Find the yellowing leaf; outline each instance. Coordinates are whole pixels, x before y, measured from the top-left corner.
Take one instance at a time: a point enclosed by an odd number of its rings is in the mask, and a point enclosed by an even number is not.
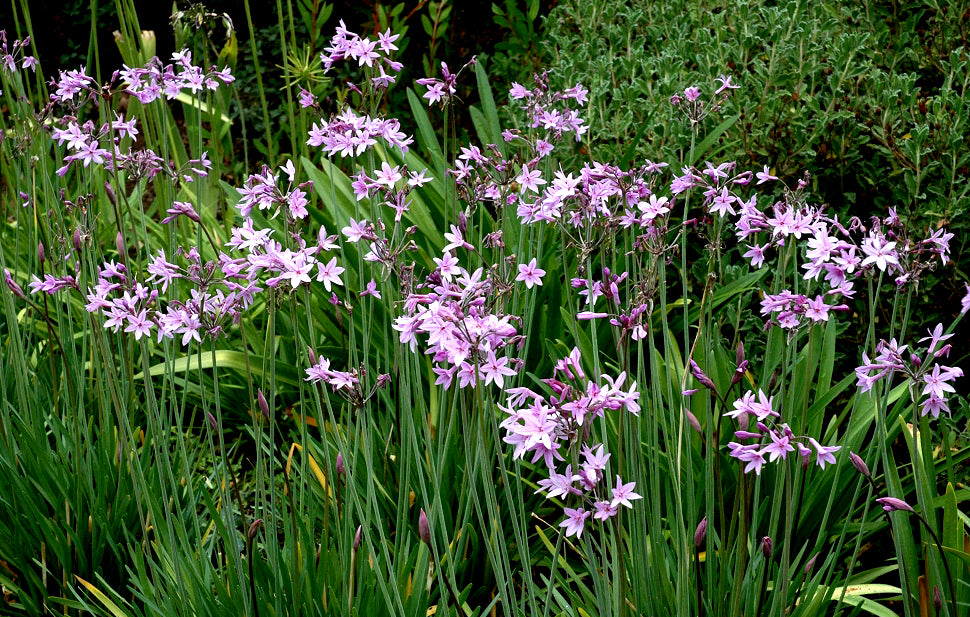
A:
[[[109,598],[92,584],[76,575],[75,578],[93,595],[107,608],[110,613],[116,617],[128,617],[128,615]]]

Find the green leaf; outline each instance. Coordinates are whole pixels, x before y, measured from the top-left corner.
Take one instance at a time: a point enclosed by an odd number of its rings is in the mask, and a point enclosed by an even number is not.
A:
[[[534,22],[538,15],[540,7],[540,0],[528,0],[528,6],[527,17],[530,22]]]
[[[726,119],[711,132],[696,146],[693,159],[689,165],[696,165],[698,160],[705,156],[719,138],[733,125],[740,119],[740,113]]]
[[[507,157],[505,141],[502,137],[499,118],[487,72],[484,58],[475,65],[474,69],[476,76],[478,90],[482,106],[482,111],[487,122],[487,139],[483,139],[483,143],[492,143],[498,148],[503,157]],[[478,136],[481,138],[481,131]]]
[[[878,617],[898,617],[897,613],[883,605],[865,596],[876,594],[891,594],[898,595],[902,590],[898,587],[882,584],[864,584],[841,587],[833,587],[819,586],[817,593],[827,595],[833,601],[841,601],[842,603],[857,607],[863,611]]]
[[[201,359],[198,354],[178,357],[170,363],[164,362],[149,367],[149,376],[154,377],[164,374],[170,369],[176,373],[183,373],[187,371],[204,370],[215,367],[233,370],[245,375],[247,369],[245,353],[227,350],[217,350],[214,354],[210,352],[201,352]],[[275,367],[275,374],[276,380],[294,386],[303,381],[298,377],[296,367],[276,362]],[[263,370],[260,362],[251,361],[248,368],[256,376],[262,376]],[[144,372],[135,375],[133,379],[138,380],[143,378]]]
[[[749,290],[754,288],[756,283],[766,276],[770,269],[768,268],[762,268],[745,275],[720,288],[713,294],[712,301],[712,310],[716,309],[720,305],[732,299],[736,296]]]
[[[75,576],[76,580],[81,583],[84,587],[102,603],[114,617],[128,617],[128,614],[126,613],[106,595],[92,584],[76,575]]]
[[[427,115],[425,103],[416,95],[412,89],[408,88],[407,94],[413,117],[417,125],[417,132],[415,136],[422,151],[430,154],[431,161],[436,169],[444,169],[444,156],[434,130]]]

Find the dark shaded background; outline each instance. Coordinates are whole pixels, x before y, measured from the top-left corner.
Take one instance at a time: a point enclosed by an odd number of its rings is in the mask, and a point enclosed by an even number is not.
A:
[[[30,0],[27,4],[30,10],[38,54],[48,76],[56,74],[56,69],[75,68],[86,60],[91,29],[91,4],[86,0]],[[489,53],[508,33],[494,23],[490,0],[460,0],[453,3],[450,21],[440,55],[450,63],[462,63],[477,53]],[[158,57],[165,59],[174,51],[174,36],[170,21],[174,3],[168,0],[151,1],[135,0],[141,28],[156,32]],[[375,1],[336,0],[331,17],[321,26],[325,34],[332,32],[339,19],[343,19],[350,30],[366,35],[375,33]],[[119,28],[113,0],[98,0],[95,11],[102,70],[106,76],[121,64],[121,58],[111,32]],[[241,53],[248,48],[249,32],[242,0],[209,0],[203,4],[213,13],[227,13],[233,21]],[[251,0],[250,7],[255,30],[277,25],[276,2],[269,0]],[[427,38],[421,26],[419,14],[429,12],[426,5],[409,22],[408,36],[412,40],[408,52],[418,56],[426,48]],[[15,32],[12,7],[16,0],[0,5],[0,26],[12,36]],[[404,14],[409,12],[421,3],[415,0],[406,0]],[[544,0],[540,14],[547,14],[555,0]],[[193,3],[177,1],[178,9],[184,9]],[[384,4],[391,7],[398,2],[393,1]],[[294,6],[297,22],[300,16]]]

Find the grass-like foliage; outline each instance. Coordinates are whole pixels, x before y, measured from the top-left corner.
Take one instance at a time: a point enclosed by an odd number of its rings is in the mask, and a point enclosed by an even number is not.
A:
[[[183,25],[176,54],[158,59],[129,2],[118,2],[123,66],[103,77],[80,66],[44,74],[28,42],[32,16],[23,10],[0,42],[2,189],[0,363],[0,574],[3,613],[125,616],[424,615],[964,615],[970,608],[965,474],[969,452],[956,327],[970,307],[970,286],[927,332],[913,329],[928,272],[948,267],[953,236],[945,227],[925,231],[891,208],[868,220],[844,217],[819,204],[807,172],[781,180],[770,152],[751,159],[721,159],[716,139],[763,93],[746,91],[726,63],[719,78],[696,81],[688,72],[665,101],[663,133],[684,148],[650,154],[651,124],[619,160],[578,163],[578,150],[620,138],[604,129],[585,83],[556,87],[545,72],[523,85],[490,80],[483,58],[400,84],[399,35],[390,29],[362,36],[341,23],[306,57],[293,35],[293,15],[324,20],[330,11],[310,1],[280,12],[284,90],[274,113],[286,135],[273,135],[263,81],[239,85],[233,32],[214,39]],[[255,88],[263,129],[246,135],[239,88]],[[469,107],[456,95],[462,83],[476,87],[481,104]],[[847,324],[865,324],[862,345],[846,343]],[[476,135],[459,139],[458,118],[468,118]],[[330,75],[341,75],[341,96],[329,97]],[[387,105],[392,88],[408,109]]]

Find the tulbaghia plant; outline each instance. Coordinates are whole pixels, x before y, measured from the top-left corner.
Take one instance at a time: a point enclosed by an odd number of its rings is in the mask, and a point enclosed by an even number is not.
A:
[[[906,376],[926,441],[929,419],[957,412],[959,368],[950,364],[952,333],[939,324],[912,351],[894,321],[885,337],[872,327],[855,373],[837,362],[837,339],[869,295],[871,324],[879,297],[911,294],[929,269],[948,264],[953,233],[912,231],[897,215],[845,221],[811,200],[811,175],[787,187],[766,162],[705,161],[692,150],[676,161],[587,162],[565,170],[557,158],[590,138],[582,83],[556,92],[544,71],[507,92],[516,126],[502,127],[489,89],[474,117],[480,138],[438,148],[426,109],[457,113],[459,78],[475,70],[482,88],[489,86],[479,61],[417,80],[427,104],[409,92],[418,144],[382,102],[401,74],[397,34],[357,35],[341,21],[319,61],[327,72],[341,64],[354,78],[336,105],[306,84],[291,96],[292,153],[219,181],[219,158],[205,152],[201,111],[191,157],[175,147],[168,115],[148,116],[181,99],[190,116],[212,89],[237,87],[229,69],[201,68],[187,51],[124,69],[100,85],[82,68],[61,72],[44,102],[41,157],[57,191],[18,180],[31,176],[12,138],[0,144],[17,192],[0,257],[6,285],[3,389],[17,397],[0,422],[0,476],[13,482],[0,521],[29,521],[39,511],[56,513],[47,527],[31,527],[26,558],[4,550],[25,532],[0,522],[0,581],[39,613],[56,592],[69,610],[88,597],[109,613],[270,615],[296,610],[341,614],[598,614],[825,615],[855,584],[860,545],[884,532],[881,511],[924,512],[936,506],[932,448],[915,457],[919,478],[900,478],[891,460],[889,385],[896,373]],[[734,76],[721,75],[708,87],[690,86],[672,98],[693,136],[740,95]],[[120,564],[110,580],[80,568],[79,537],[96,545],[103,532]],[[910,605],[919,558],[894,514],[902,584],[893,591]],[[0,35],[5,97],[34,61]],[[133,494],[90,511],[88,491],[104,477],[131,481]],[[24,453],[56,448],[50,489],[26,490],[49,476],[30,472]],[[124,91],[133,100],[125,114],[105,111],[100,101]],[[941,548],[926,569],[940,588],[949,555]],[[58,387],[29,396],[29,379],[51,379]],[[955,493],[941,519],[957,522]],[[83,481],[63,500],[57,486]],[[91,459],[98,471],[66,469]],[[951,529],[938,544],[962,542]],[[941,594],[961,593],[951,577]],[[97,428],[84,414],[97,406]]]

